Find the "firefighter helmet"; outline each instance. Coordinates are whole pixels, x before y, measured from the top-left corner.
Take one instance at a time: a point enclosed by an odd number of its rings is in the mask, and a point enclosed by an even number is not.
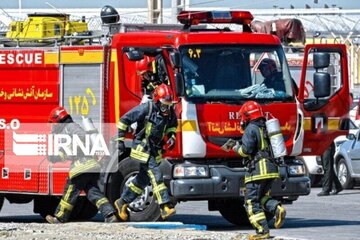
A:
[[[146,72],[154,72],[153,69],[153,61],[147,56],[143,56],[145,57],[141,60],[136,62],[136,70],[138,75],[140,75]]]
[[[250,121],[253,120],[260,118],[265,118],[264,114],[261,107],[257,102],[253,101],[247,101],[241,108],[239,112],[240,113],[241,121],[242,122],[246,124]]]
[[[276,63],[273,59],[267,58],[265,58],[260,62],[259,67],[258,67],[262,75],[266,78],[270,77],[272,75],[277,72],[277,68]]]
[[[173,104],[173,94],[171,88],[167,85],[163,83],[162,82],[154,91],[153,98],[155,103],[157,104],[160,109],[161,113],[165,115],[169,114],[170,110],[170,108]]]
[[[172,105],[173,103],[173,98],[172,100],[173,94],[171,88],[167,85],[163,83],[162,83],[155,89],[153,98],[155,103],[160,102],[167,105]]]
[[[69,115],[65,109],[66,108],[62,107],[58,106],[60,107],[55,107],[51,112],[49,116],[48,122],[51,123],[58,123],[65,119],[65,118],[69,116]]]

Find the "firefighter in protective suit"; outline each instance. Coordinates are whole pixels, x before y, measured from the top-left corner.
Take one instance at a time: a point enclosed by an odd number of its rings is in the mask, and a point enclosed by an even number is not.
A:
[[[124,221],[128,220],[127,206],[141,194],[146,186],[151,183],[157,202],[160,206],[161,217],[165,219],[176,213],[170,202],[168,190],[163,181],[163,176],[159,166],[162,156],[163,148],[165,144],[165,140],[167,137],[166,145],[169,150],[173,149],[175,142],[177,122],[176,114],[173,108],[173,94],[171,88],[165,84],[160,84],[154,91],[153,96],[153,100],[142,104],[135,107],[125,114],[119,121],[117,125],[118,128],[119,152],[125,151],[124,139],[128,128],[132,123],[137,122],[137,127],[130,154],[131,159],[141,162],[139,172],[129,185],[125,187],[121,197],[114,202],[114,204],[118,211],[119,217]]]
[[[116,211],[105,196],[99,189],[97,183],[99,176],[100,166],[95,157],[93,156],[87,156],[78,149],[76,156],[68,155],[65,150],[61,149],[59,151],[59,155],[54,155],[48,156],[49,161],[56,162],[70,160],[72,161],[70,168],[69,174],[62,198],[55,211],[54,216],[48,215],[46,216],[46,220],[50,223],[63,223],[67,222],[69,218],[78,197],[81,191],[84,190],[89,201],[97,207],[102,214],[106,222],[117,222]],[[64,134],[72,136],[76,135],[84,142],[86,133],[78,124],[73,121],[71,117],[63,107],[56,107],[51,112],[49,116],[49,123],[52,123],[52,134]],[[71,147],[67,150],[70,151]]]
[[[270,142],[266,132],[265,118],[261,107],[257,102],[249,101],[244,104],[240,110],[241,126],[244,131],[241,146],[238,142],[233,148],[234,151],[244,158],[244,162],[249,169],[245,177],[246,192],[245,195],[245,207],[251,224],[256,230],[256,234],[250,235],[249,239],[266,239],[270,236],[268,224],[265,214],[267,211],[275,216],[274,228],[280,228],[284,222],[286,212],[280,202],[270,197],[270,190],[273,180],[279,177],[279,171],[277,166],[271,158]]]
[[[136,62],[136,72],[137,74],[140,78],[142,86],[143,94],[144,96],[142,101],[143,102],[145,97],[150,98],[155,88],[161,84],[161,82],[156,76],[156,64],[155,60],[151,60],[151,58],[147,56],[143,56],[145,57],[141,60]]]

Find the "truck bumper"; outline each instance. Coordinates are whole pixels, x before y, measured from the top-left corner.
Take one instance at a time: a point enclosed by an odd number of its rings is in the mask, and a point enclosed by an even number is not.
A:
[[[214,198],[235,198],[244,196],[244,178],[246,170],[241,168],[237,169],[217,165],[215,166],[209,166],[209,171],[210,177],[206,178],[186,178],[170,180],[170,187],[172,195],[179,200],[192,200],[190,199],[204,200]],[[310,192],[310,178],[303,176],[289,177],[285,166],[280,167],[281,178],[274,181],[271,191],[272,196],[291,200],[296,198],[301,195],[308,195]]]

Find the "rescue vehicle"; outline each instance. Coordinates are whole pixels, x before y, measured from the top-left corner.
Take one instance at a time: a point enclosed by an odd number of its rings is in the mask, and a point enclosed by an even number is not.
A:
[[[102,126],[108,123],[114,126],[123,114],[140,103],[142,96],[141,83],[136,72],[136,63],[146,57],[156,60],[157,77],[168,80],[175,93],[175,109],[178,115],[178,123],[176,147],[167,154],[161,165],[165,180],[174,202],[206,200],[210,211],[219,211],[224,218],[235,224],[246,224],[248,220],[243,204],[244,198],[244,177],[246,170],[238,156],[233,151],[225,152],[221,147],[229,138],[241,140],[239,110],[242,104],[249,100],[254,100],[260,103],[267,114],[279,119],[286,146],[287,154],[280,165],[281,178],[274,183],[271,195],[285,203],[291,203],[299,197],[310,194],[309,178],[304,175],[304,167],[296,156],[321,154],[337,136],[347,132],[345,127],[350,105],[346,46],[339,44],[312,44],[305,47],[298,90],[293,81],[281,42],[274,34],[252,33],[249,25],[254,17],[247,11],[231,11],[181,12],[178,17],[179,25],[124,24],[117,22],[116,10],[111,9],[102,15],[104,26],[109,32],[98,41],[89,41],[84,37],[81,45],[58,45],[43,47],[1,47],[0,52],[0,88],[1,147],[0,164],[1,172],[0,185],[1,201],[5,198],[12,203],[25,203],[34,200],[34,211],[44,216],[53,212],[61,196],[66,178],[69,163],[49,163],[44,155],[30,156],[15,156],[13,146],[19,141],[16,137],[22,126],[28,123],[46,124],[50,111],[56,106],[65,106],[77,122],[81,122],[81,116],[90,117],[104,135],[109,135]],[[120,156],[115,152],[108,162],[107,168],[115,167],[116,171],[105,170],[101,175],[100,184],[107,197],[113,202],[119,197],[123,187],[138,171],[138,165],[128,157],[129,151]],[[129,205],[130,221],[157,221],[161,215],[149,186],[138,199]],[[265,58],[275,59],[278,71],[282,74],[286,91],[265,88],[257,65]],[[74,209],[73,218],[88,218],[96,214],[96,209],[83,198]],[[237,31],[230,30],[227,24],[237,24]],[[313,84],[310,92],[306,87],[307,79]],[[212,24],[215,28],[201,27],[201,24]],[[130,147],[131,133],[125,144]],[[116,134],[116,130],[111,130],[110,135]]]

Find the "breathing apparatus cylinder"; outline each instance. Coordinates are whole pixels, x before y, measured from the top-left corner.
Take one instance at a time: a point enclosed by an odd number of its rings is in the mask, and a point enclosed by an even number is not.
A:
[[[90,134],[90,140],[92,145],[94,145],[96,142],[96,138],[98,134],[98,131],[93,122],[91,118],[87,118],[83,116],[82,117],[82,126],[83,126],[86,133]]]
[[[283,136],[281,130],[279,122],[279,120],[275,118],[271,118],[273,119],[268,120],[265,122],[267,130],[267,131],[269,137],[272,150],[274,157],[275,158],[279,158],[284,156],[287,155],[287,152]]]

